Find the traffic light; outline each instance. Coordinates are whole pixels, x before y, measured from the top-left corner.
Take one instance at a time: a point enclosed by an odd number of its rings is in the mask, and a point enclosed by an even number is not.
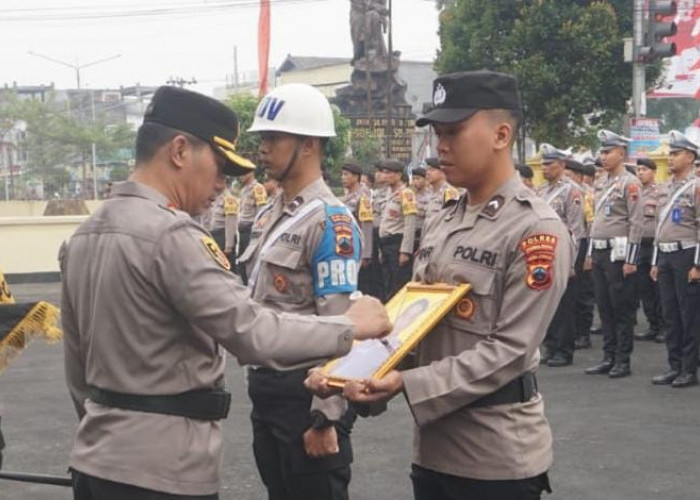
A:
[[[646,46],[639,48],[639,56],[644,62],[649,62],[655,59],[660,59],[676,55],[676,44],[663,42],[663,39],[670,36],[674,36],[677,32],[677,26],[675,22],[664,22],[664,18],[677,14],[677,5],[676,1],[661,0],[650,0],[649,5],[649,22],[646,42]]]

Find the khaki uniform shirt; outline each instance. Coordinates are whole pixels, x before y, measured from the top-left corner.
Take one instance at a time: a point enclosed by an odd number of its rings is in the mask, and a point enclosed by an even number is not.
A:
[[[537,189],[537,194],[546,201],[549,206],[554,210],[569,230],[577,246],[586,236],[584,224],[583,203],[583,196],[580,187],[572,181],[566,178],[563,178],[554,183],[547,183]]]
[[[372,235],[373,225],[373,216],[371,202],[371,194],[367,188],[362,186],[353,192],[349,192],[340,200],[346,205],[358,222],[360,226],[363,238],[362,255],[362,259],[371,259],[373,247],[373,239]]]
[[[431,195],[426,210],[426,221],[442,210],[448,202],[457,200],[460,196],[459,190],[455,188],[446,182],[437,189],[430,188]]]
[[[208,226],[209,231],[213,231],[224,228],[225,233],[225,248],[234,248],[238,222],[238,218],[240,207],[240,202],[227,188],[216,199],[210,210],[211,216]]]
[[[402,235],[402,240],[400,248],[400,253],[413,254],[414,250],[415,233],[417,212],[415,197],[413,190],[402,185],[398,188],[391,192],[383,211],[381,223],[379,229],[379,237],[383,238],[395,235]]]
[[[417,213],[416,222],[416,229],[421,230],[423,228],[425,221],[429,204],[432,198],[432,192],[429,186],[425,186],[422,190],[418,190],[414,189],[416,204]]]
[[[542,396],[538,394],[528,402],[469,409],[468,404],[495,391],[517,377],[537,369],[540,357],[538,349],[565,289],[574,257],[573,244],[566,228],[554,212],[514,174],[494,195],[488,203],[477,207],[468,207],[465,196],[455,207],[428,221],[414,265],[414,279],[424,283],[470,283],[473,289],[430,333],[417,348],[417,368],[403,372],[406,399],[415,419],[414,462],[423,467],[447,474],[483,480],[512,480],[532,477],[548,470],[552,462],[552,435],[545,415]]]
[[[164,492],[185,495],[209,495],[218,491],[223,422],[195,420],[189,418],[123,410],[96,404],[87,398],[87,385],[126,394],[165,395],[224,386],[225,349],[235,355],[241,364],[253,363],[279,369],[306,366],[311,359],[319,361],[349,352],[354,331],[348,319],[341,317],[325,318],[279,314],[253,301],[206,230],[185,213],[172,208],[162,194],[140,183],[126,182],[114,188],[113,195],[62,246],[59,257],[62,274],[62,315],[67,385],[81,419],[70,458],[70,467],[97,477]],[[294,330],[295,336],[283,334]]]
[[[643,215],[641,193],[641,183],[637,177],[624,170],[616,177],[612,177],[605,173],[595,196],[596,208],[591,233],[592,239],[608,239],[616,237],[628,237],[629,244],[639,244],[641,239],[643,222]]]
[[[240,191],[240,204],[239,223],[248,225],[252,224],[260,210],[268,203],[267,196],[264,186],[256,181],[254,181],[242,187]]]
[[[381,223],[383,213],[385,205],[388,200],[391,193],[391,189],[387,186],[378,189],[372,190],[372,204],[373,220],[373,224],[375,228],[379,228]]]
[[[642,188],[643,218],[643,225],[642,238],[654,238],[656,229],[656,217],[659,198],[659,191],[657,185],[653,182],[651,182]]]
[[[584,191],[584,215],[586,238],[590,237],[590,232],[592,224],[594,219],[595,213],[595,192],[593,187],[589,185],[585,184],[583,187]]]
[[[659,199],[657,221],[659,225],[657,243],[688,242],[700,242],[700,183],[695,175],[691,173],[686,178],[679,180],[671,179],[662,185],[659,191]],[[664,217],[663,213],[676,192],[685,187],[688,183],[695,184],[686,188],[677,198]]]
[[[252,229],[250,244],[240,259],[246,267],[252,289],[252,297],[258,302],[276,311],[323,315],[342,314],[350,305],[349,295],[357,290],[357,278],[361,257],[361,236],[355,221],[348,209],[334,196],[322,179],[318,179],[303,189],[293,201],[285,205],[284,197],[280,197],[259,216]],[[314,397],[312,408],[322,410],[330,420],[338,420],[346,407],[344,398],[338,396],[324,400]],[[304,215],[305,207],[315,200],[321,201],[318,207]],[[277,236],[276,231],[293,218],[294,223]],[[284,329],[291,336],[298,337],[301,333],[293,329]],[[259,266],[256,277],[254,270],[255,266]]]

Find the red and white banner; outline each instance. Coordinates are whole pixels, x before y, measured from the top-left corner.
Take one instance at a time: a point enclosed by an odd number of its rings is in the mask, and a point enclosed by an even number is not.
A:
[[[700,99],[700,0],[677,0],[677,13],[675,18],[667,18],[663,20],[667,22],[673,21],[677,24],[678,30],[676,36],[665,38],[666,42],[676,43],[677,55],[669,59],[665,71],[663,84],[658,88],[647,93],[647,98],[677,98],[682,97]]]

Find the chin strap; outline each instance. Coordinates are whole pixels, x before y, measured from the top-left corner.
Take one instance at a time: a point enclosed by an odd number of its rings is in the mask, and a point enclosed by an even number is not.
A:
[[[302,146],[303,138],[299,137],[296,144],[295,149],[288,163],[286,168],[282,174],[277,180],[281,183],[289,174],[296,163],[299,154]]]

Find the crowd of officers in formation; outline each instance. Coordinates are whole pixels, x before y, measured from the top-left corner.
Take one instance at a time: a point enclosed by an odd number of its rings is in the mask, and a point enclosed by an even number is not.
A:
[[[358,290],[386,302],[411,279],[414,252],[418,249],[425,221],[445,207],[456,202],[464,191],[451,186],[446,180],[437,158],[426,158],[425,167],[413,168],[409,183],[404,164],[400,161],[391,159],[377,161],[372,169],[368,169],[352,158],[342,164],[341,182],[345,193],[340,199],[353,215],[361,228],[363,240],[361,268],[359,272]],[[238,274],[245,274],[245,269],[238,262],[248,246],[254,221],[260,212],[283,193],[278,181],[266,175],[259,180],[253,171],[238,179],[217,198],[211,209],[200,218],[222,249]]]
[[[517,167],[523,182],[545,199],[567,226],[577,246],[575,268],[543,344],[541,363],[551,367],[572,365],[574,350],[591,348],[590,333],[603,333],[603,359],[600,363],[587,369],[587,374],[619,378],[631,375],[633,339],[667,344],[669,370],[651,379],[652,384],[682,388],[697,385],[698,345],[700,338],[700,325],[698,312],[700,293],[700,185],[697,181],[696,168],[700,168],[700,148],[685,135],[675,130],[669,133],[669,180],[660,186],[655,181],[657,166],[654,160],[643,156],[631,164],[626,162],[630,139],[603,129],[599,134],[601,148],[598,158],[587,156],[577,160],[568,152],[544,143],[541,148],[543,185],[534,187],[532,168],[524,164]],[[648,331],[633,333],[640,302],[649,325]],[[597,304],[601,324],[599,331],[591,330],[594,308]]]

